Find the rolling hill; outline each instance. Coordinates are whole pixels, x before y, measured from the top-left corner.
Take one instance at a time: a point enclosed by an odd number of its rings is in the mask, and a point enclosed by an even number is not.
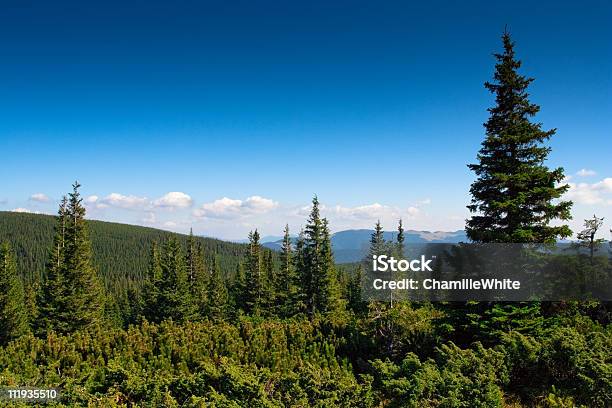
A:
[[[162,242],[174,233],[166,231],[139,226],[90,220],[88,222],[92,244],[94,262],[108,286],[138,284],[146,273],[151,246],[154,241]],[[18,270],[27,282],[42,275],[50,246],[52,245],[55,217],[48,215],[10,212],[0,212],[0,242],[8,240],[17,253]],[[218,254],[222,271],[226,276],[233,273],[246,248],[244,244],[231,243],[211,238],[196,237],[206,252]],[[186,243],[187,235],[177,234],[182,242]]]

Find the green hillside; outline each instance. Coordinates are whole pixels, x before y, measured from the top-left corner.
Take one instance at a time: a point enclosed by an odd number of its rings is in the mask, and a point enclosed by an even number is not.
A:
[[[92,243],[95,265],[105,280],[107,287],[116,285],[124,287],[139,283],[145,274],[149,260],[149,252],[154,241],[161,242],[174,234],[170,232],[146,227],[91,220],[88,223]],[[52,242],[55,217],[48,215],[8,212],[0,212],[0,242],[9,241],[17,253],[18,271],[27,282],[42,275]],[[233,273],[245,250],[246,245],[227,242],[215,239],[197,237],[207,254],[218,254],[221,269],[225,276]],[[184,245],[188,236],[179,233],[179,238]]]

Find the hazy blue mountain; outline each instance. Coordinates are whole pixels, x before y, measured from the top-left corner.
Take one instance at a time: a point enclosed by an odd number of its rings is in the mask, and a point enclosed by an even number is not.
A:
[[[282,242],[283,236],[279,236],[272,235],[268,236],[260,237],[260,243],[263,244],[270,243],[274,243],[278,241]],[[247,243],[249,242],[248,238],[244,238],[246,239],[232,240],[231,241],[231,242],[240,243]]]
[[[364,229],[347,230],[334,233],[331,238],[335,259],[337,263],[344,263],[361,261],[368,251],[370,238],[374,230]],[[465,231],[461,230],[449,232],[441,231],[429,232],[431,231],[423,231],[407,230],[405,233],[405,241],[407,245],[414,244],[441,243],[455,243],[468,241]],[[275,250],[280,250],[282,243],[282,238],[272,242],[265,242],[262,246]],[[384,236],[385,240],[392,241],[396,240],[397,232],[393,231],[385,231]]]

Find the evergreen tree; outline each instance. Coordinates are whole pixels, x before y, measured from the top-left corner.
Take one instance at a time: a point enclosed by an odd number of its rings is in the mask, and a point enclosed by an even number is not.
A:
[[[312,209],[305,229],[303,248],[299,252],[303,259],[299,261],[300,267],[299,272],[306,310],[310,317],[319,312],[333,312],[341,308],[340,293],[335,274],[333,256],[329,231],[326,219],[320,217],[319,202],[315,195],[312,202]]]
[[[265,250],[262,255],[262,299],[262,309],[268,314],[278,315],[278,311],[276,305],[276,294],[277,296],[276,288],[278,284],[277,277],[271,250]]]
[[[244,313],[247,309],[245,295],[247,290],[246,281],[246,276],[245,269],[243,264],[239,262],[236,266],[236,271],[234,275],[233,283],[231,287],[231,295],[233,303],[233,308],[236,312],[240,310]]]
[[[285,227],[282,246],[280,256],[280,269],[277,277],[276,292],[277,303],[279,307],[281,315],[287,317],[292,315],[296,312],[297,292],[297,278],[295,272],[294,257],[288,223]]]
[[[157,305],[157,309],[162,320],[170,318],[180,322],[191,320],[195,317],[195,307],[192,301],[189,285],[185,260],[180,243],[176,237],[172,237],[165,243],[161,257],[161,278],[159,284]]]
[[[386,246],[384,238],[384,232],[380,222],[380,220],[378,220],[375,226],[374,232],[371,234],[369,255],[369,261],[371,261],[374,256],[377,256],[385,253]]]
[[[396,238],[396,242],[397,252],[398,258],[403,258],[405,253],[405,238],[403,224],[402,219],[400,219],[398,225],[398,233]]]
[[[364,314],[367,310],[367,304],[363,298],[363,289],[362,285],[363,275],[363,270],[361,265],[358,265],[356,271],[352,275],[348,283],[347,292],[347,297],[348,307],[355,313],[359,315]]]
[[[42,298],[41,315],[42,330],[52,329],[61,332],[71,332],[81,329],[97,326],[103,322],[105,307],[107,300],[102,282],[92,264],[92,252],[85,220],[85,211],[79,191],[80,184],[76,181],[68,199],[64,198],[60,204],[54,241],[49,260],[45,285]]]
[[[193,256],[193,267],[191,289],[192,297],[196,307],[202,315],[205,310],[208,301],[207,296],[207,291],[211,273],[207,270],[210,263],[206,261],[206,255],[202,246],[198,241],[195,246],[195,252]]]
[[[555,129],[544,131],[539,123],[533,123],[530,119],[540,110],[539,106],[531,103],[528,98],[527,87],[533,80],[517,73],[522,63],[515,58],[514,44],[506,31],[502,36],[504,52],[495,56],[497,60],[493,82],[486,82],[484,86],[496,96],[496,106],[489,109],[490,117],[485,124],[486,136],[478,155],[478,163],[467,166],[478,176],[470,190],[472,198],[469,210],[475,214],[467,221],[466,231],[470,240],[478,242],[530,242],[551,243],[572,233],[567,225],[549,226],[550,221],[570,219],[571,202],[565,201],[555,202],[568,190],[568,185],[558,186],[565,176],[562,168],[551,170],[543,164],[551,149],[542,144],[555,134]]]
[[[142,295],[143,311],[143,315],[149,322],[157,322],[161,321],[160,311],[158,309],[158,302],[160,285],[162,276],[161,261],[161,255],[158,244],[155,240],[152,244],[150,253],[149,266],[147,272],[147,277],[143,285]]]
[[[216,257],[211,264],[211,271],[207,289],[207,303],[208,305],[207,316],[213,320],[221,320],[227,318],[228,308],[228,293],[227,288],[221,274],[219,263]]]
[[[309,284],[310,280],[308,272],[306,269],[305,236],[304,230],[301,230],[296,241],[294,260],[293,264],[296,276],[296,289],[297,291],[295,299],[294,311],[298,313],[307,312],[307,294],[309,291]]]
[[[65,270],[65,282],[69,290],[66,306],[71,315],[68,326],[70,331],[99,325],[103,319],[106,296],[102,282],[92,264],[92,253],[87,226],[85,222],[85,211],[79,191],[80,184],[76,181],[73,185],[73,190],[69,195],[67,210],[68,219],[65,238],[64,258]]]
[[[259,240],[260,236],[256,228],[255,232],[250,232],[248,236],[249,242],[246,259],[245,290],[244,294],[245,304],[245,312],[252,314],[259,315],[262,311],[264,284],[264,277],[262,271],[261,249]]]
[[[17,275],[15,257],[9,243],[5,242],[0,245],[0,345],[4,345],[13,339],[25,334],[28,330],[28,319],[27,312],[24,301],[24,291],[21,278]]]
[[[598,230],[602,227],[604,218],[599,218],[594,214],[593,217],[589,219],[584,219],[584,225],[585,229],[578,233],[577,237],[579,241],[579,245],[585,247],[589,249],[590,263],[593,264],[594,254],[600,245],[604,242],[604,238],[596,238]]]

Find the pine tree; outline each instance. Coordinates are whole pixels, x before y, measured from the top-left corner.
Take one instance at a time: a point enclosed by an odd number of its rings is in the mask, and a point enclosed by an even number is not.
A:
[[[276,307],[276,297],[277,295],[276,288],[278,284],[276,272],[271,250],[265,250],[262,255],[262,308],[267,314],[278,315],[278,311]]]
[[[205,255],[201,243],[195,240],[192,229],[187,238],[187,248],[185,260],[188,284],[194,308],[201,314],[205,314],[206,312],[208,278],[210,273],[206,268]]]
[[[158,292],[157,309],[162,320],[170,318],[175,321],[182,322],[192,320],[195,316],[196,310],[190,293],[185,258],[180,243],[176,237],[172,237],[166,241],[161,256],[161,275]]]
[[[478,163],[467,165],[478,176],[470,190],[472,198],[469,210],[475,214],[467,221],[466,232],[471,240],[477,242],[530,242],[551,243],[572,233],[567,225],[549,226],[550,221],[570,219],[571,202],[565,201],[554,202],[568,190],[568,185],[558,186],[565,176],[562,168],[551,170],[543,164],[551,149],[542,145],[555,133],[555,129],[544,131],[539,123],[533,123],[530,119],[540,110],[539,106],[531,103],[528,98],[527,88],[533,80],[517,73],[522,63],[515,58],[514,44],[506,31],[502,36],[504,52],[495,56],[497,60],[493,82],[486,82],[484,86],[496,96],[496,106],[489,109],[490,117],[485,124],[486,136],[478,155]]]
[[[604,242],[604,238],[596,238],[597,232],[601,228],[603,224],[604,218],[599,218],[594,214],[593,217],[589,219],[584,219],[584,227],[585,229],[578,233],[577,236],[578,240],[580,241],[578,245],[585,247],[589,249],[590,261],[591,265],[593,265],[594,258],[594,254],[600,245]]]
[[[363,298],[363,282],[362,284],[363,277],[363,273],[362,266],[358,265],[356,269],[350,278],[347,289],[347,297],[348,307],[355,313],[359,315],[364,314],[367,310],[367,304]]]
[[[233,304],[233,310],[236,312],[241,311],[245,313],[247,309],[245,295],[247,290],[246,281],[246,277],[245,268],[242,263],[238,263],[235,271],[233,283],[231,287],[231,296]]]
[[[311,318],[316,312],[327,313],[332,313],[342,308],[340,293],[334,268],[333,256],[329,231],[327,220],[320,217],[319,202],[315,195],[312,202],[312,209],[304,233],[304,246],[300,253],[303,258],[300,262],[299,272],[302,289],[304,293],[304,303],[308,314]]]
[[[68,218],[65,239],[64,257],[65,273],[65,282],[69,290],[66,306],[71,316],[68,325],[70,331],[91,327],[101,324],[103,319],[106,296],[102,282],[92,264],[92,252],[85,217],[85,211],[79,191],[80,184],[76,181],[73,185],[73,190],[69,195],[67,210]]]
[[[5,242],[0,245],[0,345],[5,345],[11,340],[16,338],[24,334],[29,330],[28,325],[28,318],[24,300],[24,291],[22,282],[17,273],[15,257],[9,243]]]
[[[371,234],[369,255],[369,261],[374,257],[385,253],[385,246],[386,246],[384,238],[384,232],[380,222],[380,220],[378,220],[375,226],[374,232]]]
[[[208,301],[207,316],[213,320],[221,320],[226,318],[228,313],[228,293],[227,288],[221,274],[219,263],[216,257],[211,264],[211,270],[210,277],[207,288],[207,299]]]
[[[64,198],[61,203],[58,214],[55,236],[47,268],[47,274],[42,296],[40,309],[41,315],[39,330],[43,331],[51,329],[60,332],[65,333],[100,325],[103,321],[106,302],[106,294],[101,280],[92,264],[92,254],[85,217],[85,211],[79,191],[80,184],[76,181],[68,199]]]
[[[342,315],[346,308],[346,299],[342,299],[342,291],[340,286],[337,272],[335,268],[331,240],[331,236],[327,219],[323,217],[322,221],[323,227],[322,231],[321,262],[323,274],[321,278],[322,285],[320,289],[320,295],[318,296],[321,300],[319,307],[321,311],[334,316]]]
[[[307,312],[307,293],[309,293],[309,285],[310,279],[308,271],[306,267],[305,240],[305,235],[304,230],[301,230],[296,241],[293,266],[295,270],[296,278],[297,291],[295,299],[294,311],[298,313]]]
[[[288,223],[285,227],[282,246],[280,256],[280,268],[277,279],[276,289],[277,303],[281,316],[289,317],[296,312],[297,292],[297,286],[292,245]]]
[[[261,249],[259,240],[260,236],[256,228],[255,232],[250,232],[248,236],[249,242],[246,259],[246,278],[244,298],[245,300],[245,312],[256,315],[261,314],[263,301],[264,279],[262,271]]]
[[[147,277],[143,285],[142,295],[143,311],[143,315],[149,322],[157,322],[161,321],[161,315],[158,309],[158,303],[160,284],[162,275],[161,262],[161,255],[158,244],[155,240],[151,247],[149,265],[147,272]]]
[[[405,253],[405,238],[403,224],[402,219],[400,219],[398,225],[398,233],[396,239],[396,249],[398,258],[403,258]]]

